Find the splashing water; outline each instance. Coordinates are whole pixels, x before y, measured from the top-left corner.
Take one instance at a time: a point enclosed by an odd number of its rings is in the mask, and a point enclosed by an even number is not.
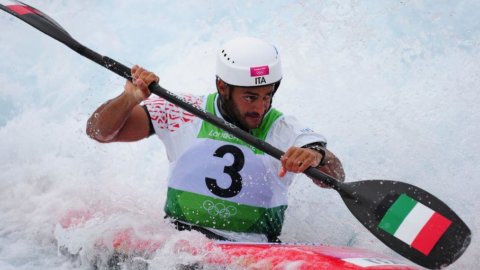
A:
[[[341,158],[349,181],[364,179],[383,179],[400,180],[421,187],[438,196],[456,211],[473,231],[473,242],[465,254],[448,269],[473,269],[479,263],[480,246],[475,237],[480,231],[478,188],[480,154],[480,108],[480,20],[476,14],[480,7],[479,1],[399,1],[380,3],[372,1],[199,1],[123,1],[116,3],[87,0],[79,2],[55,1],[29,1],[36,7],[55,19],[75,38],[86,46],[129,65],[137,63],[158,73],[165,88],[175,92],[205,94],[214,90],[214,53],[223,41],[242,35],[258,36],[274,43],[281,53],[285,77],[273,104],[283,111],[296,116],[329,139],[329,148]],[[119,94],[123,88],[123,79],[77,55],[63,45],[5,13],[0,12],[0,212],[0,269],[72,269],[71,261],[59,255],[53,231],[56,223],[71,209],[115,209],[117,214],[72,241],[84,246],[95,241],[101,233],[126,225],[136,228],[153,226],[170,230],[162,221],[168,163],[163,145],[155,137],[133,144],[98,144],[85,136],[86,119],[101,103]],[[398,256],[373,237],[349,212],[334,191],[314,187],[307,177],[298,176],[290,191],[290,205],[281,239],[287,242],[309,242],[365,248],[393,256]],[[188,263],[191,258],[176,254],[168,248],[163,250],[150,262],[154,269],[163,269],[162,258]],[[181,238],[184,232],[169,231],[174,237]]]

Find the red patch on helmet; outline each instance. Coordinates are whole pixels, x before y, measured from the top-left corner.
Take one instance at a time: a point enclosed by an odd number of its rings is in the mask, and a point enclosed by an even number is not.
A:
[[[269,66],[261,66],[257,67],[251,67],[250,70],[251,77],[253,77],[264,76],[269,75]]]

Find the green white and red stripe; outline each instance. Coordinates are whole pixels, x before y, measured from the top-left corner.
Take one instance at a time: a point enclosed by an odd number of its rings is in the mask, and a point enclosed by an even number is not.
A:
[[[380,222],[378,227],[391,234],[420,252],[428,256],[436,244],[452,223],[449,219],[405,194],[401,194],[388,210]]]

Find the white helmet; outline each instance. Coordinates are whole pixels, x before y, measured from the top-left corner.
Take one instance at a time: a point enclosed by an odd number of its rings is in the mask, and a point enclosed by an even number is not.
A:
[[[249,87],[267,85],[277,83],[277,86],[282,78],[281,61],[277,49],[272,45],[260,39],[248,37],[243,37],[232,40],[224,44],[217,56],[216,75],[222,80],[228,84],[236,86]]]

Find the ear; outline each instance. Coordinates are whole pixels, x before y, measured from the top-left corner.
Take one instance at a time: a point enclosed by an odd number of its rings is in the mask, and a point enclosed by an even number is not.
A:
[[[226,94],[227,86],[224,81],[220,80],[222,79],[217,79],[216,81],[216,85],[218,93],[223,96],[224,95]]]

